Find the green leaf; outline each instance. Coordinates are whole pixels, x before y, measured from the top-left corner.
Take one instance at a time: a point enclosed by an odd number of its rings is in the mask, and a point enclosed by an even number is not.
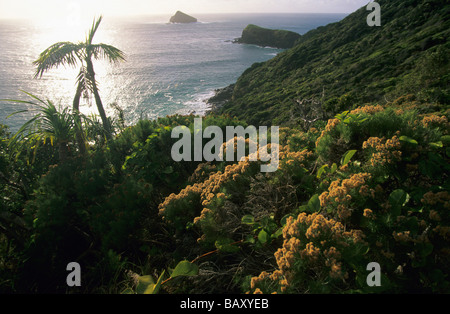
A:
[[[268,233],[264,230],[261,230],[258,235],[258,239],[262,244],[266,244],[268,242],[269,238],[270,238]]]
[[[163,174],[171,174],[175,171],[173,171],[173,167],[170,166],[168,167],[163,170]]]
[[[401,207],[406,203],[408,196],[408,195],[405,191],[401,189],[397,189],[390,194],[389,199],[389,203],[390,203],[392,207],[392,211],[394,215],[399,215],[401,211]]]
[[[272,239],[276,239],[283,235],[283,232],[284,228],[279,228],[278,230],[274,232],[271,236]]]
[[[155,283],[152,277],[153,276],[140,276],[138,280],[138,284],[136,290],[137,294],[156,294],[159,292],[165,271],[163,271],[163,272],[158,279],[159,280]]]
[[[444,146],[442,141],[437,142],[429,143],[430,146],[434,148],[442,148]]]
[[[401,141],[409,143],[414,145],[418,145],[418,142],[415,140],[409,137],[405,136],[402,136],[398,139]]]
[[[426,243],[418,243],[417,245],[420,253],[422,257],[426,257],[430,255],[433,251],[434,247],[431,243],[424,242]]]
[[[336,171],[338,167],[336,163],[333,163],[332,167],[331,168],[331,172],[332,174]]]
[[[173,271],[171,275],[172,279],[173,278],[181,276],[194,276],[198,275],[199,269],[197,265],[192,263],[188,261],[180,261]]]
[[[308,205],[308,207],[310,211],[315,212],[319,212],[320,210],[320,203],[319,196],[320,195],[316,194],[309,200]]]
[[[357,151],[358,150],[351,150],[347,152],[346,152],[344,156],[342,157],[341,162],[342,165],[347,165],[350,161],[353,156],[354,156]]]
[[[157,294],[159,292],[163,279],[163,277],[165,273],[165,272],[164,270],[158,279],[157,283],[152,287],[151,295],[152,294]]]
[[[340,120],[342,121],[349,113],[349,111],[345,111],[341,113],[336,115],[335,118]]]
[[[317,178],[321,178],[322,174],[325,172],[327,168],[328,168],[330,167],[326,164],[324,165],[320,168],[318,170],[317,174]]]
[[[255,218],[253,216],[249,215],[244,215],[246,216],[243,216],[241,220],[242,224],[252,225],[255,224]]]
[[[215,242],[215,245],[218,250],[223,252],[230,253],[234,253],[240,250],[240,249],[238,246],[234,245],[231,244],[235,242],[234,240],[227,238],[223,238],[225,239],[220,239]]]
[[[307,205],[301,205],[298,210],[299,210],[300,213],[307,212],[309,208],[308,207]]]
[[[445,145],[447,146],[450,145],[450,135],[445,135],[441,137],[441,142]]]

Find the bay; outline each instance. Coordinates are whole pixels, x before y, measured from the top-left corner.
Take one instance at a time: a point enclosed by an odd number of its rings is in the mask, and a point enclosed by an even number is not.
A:
[[[115,115],[113,102],[124,110],[126,121],[129,126],[142,118],[153,119],[174,114],[205,114],[209,108],[205,101],[214,95],[214,91],[234,83],[244,71],[254,63],[270,60],[283,50],[273,48],[236,44],[231,41],[241,36],[242,31],[249,23],[268,28],[288,30],[303,34],[312,29],[344,19],[345,14],[267,14],[193,14],[200,22],[192,24],[168,24],[170,15],[146,16],[123,19],[105,17],[93,41],[112,45],[125,52],[127,59],[125,63],[111,65],[104,61],[96,61],[94,65],[102,99],[108,115]],[[52,69],[40,78],[34,78],[35,69],[32,63],[45,48],[58,41],[82,41],[91,24],[73,25],[4,20],[0,22],[0,99],[30,99],[22,90],[44,99],[48,99],[62,107],[71,106],[78,69],[66,68]],[[0,123],[8,125],[13,132],[32,116],[32,111],[6,118],[10,113],[33,107],[0,100]],[[94,98],[83,99],[81,110],[87,114],[97,114]]]

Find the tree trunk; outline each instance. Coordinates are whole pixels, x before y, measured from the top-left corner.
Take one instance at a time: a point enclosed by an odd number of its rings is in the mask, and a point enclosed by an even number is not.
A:
[[[66,142],[60,142],[59,147],[59,159],[60,163],[64,163],[67,159],[68,155],[68,147]]]
[[[82,92],[82,86],[81,82],[77,85],[77,89],[73,102],[73,114],[76,115],[76,125],[75,123],[76,140],[78,144],[80,153],[83,157],[85,155],[86,151],[85,143],[84,138],[82,132],[82,127],[80,118],[78,114],[79,114],[79,110],[80,100]]]
[[[80,100],[82,92],[82,86],[81,82],[80,82],[77,87],[76,93],[73,102],[73,111],[74,113],[79,111]]]
[[[94,96],[99,113],[102,120],[103,126],[105,130],[107,137],[109,141],[112,137],[112,132],[110,123],[107,117],[100,97],[95,79],[95,73],[94,71],[92,62],[89,57],[87,59],[86,57],[87,69],[88,73],[91,80]]]

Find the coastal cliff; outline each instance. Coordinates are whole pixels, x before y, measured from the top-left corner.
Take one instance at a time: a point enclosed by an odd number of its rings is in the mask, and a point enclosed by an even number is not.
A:
[[[295,45],[296,41],[302,36],[292,31],[282,30],[274,30],[261,27],[256,25],[250,24],[244,29],[242,33],[242,37],[235,40],[236,44],[237,43],[251,44],[266,47],[271,47],[284,49],[291,48]]]
[[[324,110],[331,115],[358,105],[370,102],[384,103],[394,100],[402,95],[414,93],[421,101],[446,103],[450,101],[448,78],[449,68],[448,58],[450,49],[448,39],[450,35],[450,6],[439,0],[427,1],[391,1],[379,0],[382,10],[382,27],[370,27],[367,23],[368,12],[365,6],[340,21],[312,30],[301,36],[294,47],[285,51],[268,61],[254,64],[242,74],[236,82],[232,98],[215,113],[225,113],[242,119],[246,118],[249,123],[259,125],[283,125],[291,121],[296,121],[294,111],[298,100],[316,100],[321,102]]]

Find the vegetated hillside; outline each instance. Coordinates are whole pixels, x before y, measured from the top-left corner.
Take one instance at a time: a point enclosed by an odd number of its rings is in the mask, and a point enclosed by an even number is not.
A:
[[[388,1],[380,0],[382,27],[368,27],[366,20],[370,13],[364,6],[339,22],[315,29],[302,36],[297,45],[265,63],[257,63],[243,73],[236,83],[232,99],[218,112],[227,113],[247,120],[250,124],[263,125],[285,125],[296,121],[297,117],[293,111],[296,100],[315,98],[321,102],[324,110],[332,114],[348,108],[351,105],[377,101],[384,103],[401,95],[413,92],[423,101],[435,101],[449,104],[449,60],[450,50],[448,40],[450,32],[450,5],[444,0],[400,0]]]
[[[235,42],[240,43],[251,44],[261,46],[265,46],[285,49],[288,48],[292,48],[301,35],[291,31],[283,30],[276,30],[264,28],[260,27],[256,25],[250,24],[244,29],[242,33],[242,37],[236,40]]]

